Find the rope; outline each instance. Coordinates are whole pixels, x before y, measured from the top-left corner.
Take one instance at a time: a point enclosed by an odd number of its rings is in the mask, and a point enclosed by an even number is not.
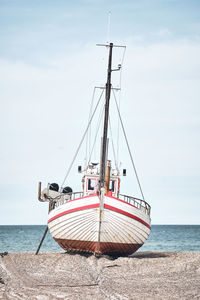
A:
[[[117,109],[119,115],[119,119],[122,127],[123,132],[126,142],[129,153],[131,160],[132,164],[136,177],[139,187],[143,200],[145,201],[144,195],[142,190],[140,182],[136,169],[133,159],[130,149],[128,141],[125,130],[122,120],[121,116],[117,102],[116,97],[114,91],[113,89],[113,91],[114,97]]]
[[[111,42],[110,41],[110,35],[111,21],[111,11],[109,11],[108,14],[108,18],[107,33],[107,43]]]
[[[91,123],[98,106],[102,97],[104,90],[103,90],[100,96],[93,113],[89,121],[86,129],[81,140],[76,152],[75,153],[75,154],[71,163],[66,174],[66,176],[65,176],[62,184],[61,187],[62,188],[70,172],[74,162],[77,156],[82,144],[87,133],[90,125]]]
[[[90,153],[90,149],[91,137],[91,127],[90,127],[87,133],[86,140],[86,148],[85,161],[87,161],[88,153]],[[90,106],[90,109],[88,121],[88,123],[90,119],[92,114],[92,110],[94,102],[94,98],[96,89],[96,86],[93,91],[92,98]]]
[[[89,163],[91,160],[91,159],[94,149],[96,142],[97,137],[100,127],[102,119],[102,118],[104,111],[104,105],[105,107],[104,103],[100,111],[99,118],[97,123],[97,127],[95,136],[91,152],[90,153],[89,159],[88,161],[88,165]]]
[[[116,156],[114,145],[113,140],[112,134],[112,130],[111,126],[110,115],[109,118],[109,122],[110,134],[112,146],[115,163],[115,166],[118,171],[118,168]]]
[[[123,65],[125,56],[126,48],[126,46],[124,49],[122,58],[121,63],[120,76],[119,85],[120,89],[119,102],[119,111],[120,111],[121,95],[121,89],[122,73]],[[117,163],[119,160],[119,126],[120,120],[118,119],[117,137]]]

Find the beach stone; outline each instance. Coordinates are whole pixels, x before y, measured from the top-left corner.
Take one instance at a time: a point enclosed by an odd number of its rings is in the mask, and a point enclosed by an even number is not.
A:
[[[127,257],[121,257],[114,259],[108,256],[102,256],[98,259],[93,255],[84,255],[60,252],[41,252],[37,256],[32,252],[21,252],[17,253],[9,253],[0,257],[0,299],[7,300],[21,299],[42,300],[47,300],[100,299],[122,300],[141,299],[200,299],[200,275],[199,271],[200,259],[200,252],[138,252],[131,256]]]

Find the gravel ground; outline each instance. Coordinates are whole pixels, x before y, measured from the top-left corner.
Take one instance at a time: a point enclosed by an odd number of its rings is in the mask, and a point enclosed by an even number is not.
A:
[[[105,256],[98,258],[94,256],[64,253],[46,252],[41,252],[37,256],[30,252],[21,252],[17,253],[0,253],[0,299],[11,300],[23,299],[36,300],[52,300],[57,299],[61,300],[98,299],[117,299],[121,300],[138,299],[200,299],[200,252],[138,252],[131,256],[127,257],[120,257],[115,259]]]

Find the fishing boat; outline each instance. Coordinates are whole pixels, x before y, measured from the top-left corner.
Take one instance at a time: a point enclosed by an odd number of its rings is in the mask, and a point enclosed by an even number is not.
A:
[[[73,192],[72,188],[68,187],[60,188],[57,183],[48,184],[47,188],[41,191],[41,183],[39,183],[39,191],[38,200],[49,202],[48,227],[53,238],[63,249],[69,251],[88,252],[98,255],[104,254],[116,256],[120,256],[129,255],[133,253],[144,244],[150,234],[151,226],[150,212],[151,210],[150,205],[145,201],[133,160],[118,106],[119,118],[128,148],[131,160],[142,195],[141,199],[131,196],[120,194],[120,188],[121,176],[126,176],[126,169],[121,170],[117,167],[113,168],[111,160],[109,160],[108,141],[108,134],[111,92],[113,88],[111,82],[112,71],[120,70],[121,66],[120,64],[117,69],[112,69],[112,64],[113,48],[117,46],[110,43],[105,45],[109,50],[107,76],[107,82],[103,89],[105,92],[103,122],[103,131],[100,146],[100,161],[90,161],[83,167],[78,165],[78,172],[82,174],[82,192]],[[81,144],[86,135],[95,111],[92,114],[81,142]],[[72,163],[73,163],[76,157],[76,153]]]

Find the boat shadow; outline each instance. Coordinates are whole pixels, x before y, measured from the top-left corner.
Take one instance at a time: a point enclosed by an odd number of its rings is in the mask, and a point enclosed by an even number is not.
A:
[[[79,255],[87,258],[94,255],[93,253],[85,252],[73,251],[69,251],[69,250],[64,252],[61,254],[74,256]]]
[[[121,257],[121,258],[125,257],[124,258],[142,259],[151,258],[149,259],[162,258],[169,257],[170,255],[170,253],[166,252],[148,251],[143,251],[145,252],[138,252],[134,253],[131,255],[118,256],[112,255],[114,256],[108,255],[104,255],[94,256],[98,259],[103,258],[105,258],[109,260],[113,260],[117,259]],[[93,253],[73,251],[67,251],[62,254],[73,255],[79,255],[88,258],[94,255]]]
[[[142,252],[137,252],[127,257],[132,258],[142,259],[149,258],[160,258],[169,257],[170,255],[169,253],[165,252],[149,251],[146,251]]]
[[[170,255],[170,253],[164,252],[156,252],[150,251],[146,251],[144,252],[137,252],[130,255],[124,255],[116,256],[104,255],[100,256],[103,257],[107,258],[109,260],[114,260],[120,258],[138,259],[149,259],[162,258],[169,257]]]

